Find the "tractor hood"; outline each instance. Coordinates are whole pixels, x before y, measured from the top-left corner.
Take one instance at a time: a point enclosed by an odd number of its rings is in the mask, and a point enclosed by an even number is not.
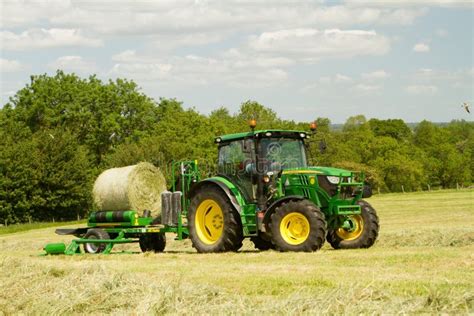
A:
[[[346,177],[351,177],[352,173],[353,172],[343,169],[336,168],[330,167],[306,167],[302,168],[295,168],[285,169],[282,174],[317,174],[329,176]]]

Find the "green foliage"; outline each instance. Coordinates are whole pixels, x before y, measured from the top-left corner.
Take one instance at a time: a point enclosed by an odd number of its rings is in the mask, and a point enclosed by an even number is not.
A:
[[[375,119],[371,119],[368,123],[375,136],[386,136],[391,137],[398,140],[407,140],[411,137],[412,133],[410,129],[403,121],[404,120],[396,119],[381,120]]]
[[[110,81],[106,85],[93,75],[87,79],[82,79],[73,74],[68,74],[58,71],[54,77],[43,75],[31,77],[31,83],[19,91],[4,108],[6,119],[20,122],[28,127],[32,133],[45,129],[53,130],[57,128],[65,127],[73,133],[81,145],[86,145],[98,164],[102,161],[103,157],[109,153],[113,145],[129,141],[137,141],[140,137],[147,136],[157,118],[156,109],[152,100],[137,91],[136,83],[119,79],[115,82]]]
[[[37,132],[30,138],[15,142],[3,140],[0,161],[1,170],[0,179],[1,186],[0,195],[0,217],[9,222],[22,222],[34,220],[73,219],[79,216],[84,216],[90,203],[90,186],[93,169],[86,150],[78,144],[76,138],[70,132],[58,130],[54,131],[46,130]]]
[[[90,191],[92,183],[97,174],[107,168],[124,166],[146,161],[161,167],[170,182],[170,165],[173,160],[198,160],[204,177],[215,172],[217,148],[214,143],[215,136],[248,130],[248,119],[255,118],[260,129],[271,128],[308,130],[309,122],[297,122],[280,119],[273,110],[255,101],[243,102],[237,113],[231,113],[223,106],[206,116],[191,108],[184,108],[181,102],[173,99],[160,99],[158,103],[141,93],[134,82],[125,80],[103,82],[93,76],[86,79],[59,71],[54,76],[42,75],[31,77],[31,82],[17,93],[0,111],[0,223],[7,219],[10,223],[34,220],[71,219],[85,215],[90,204]],[[401,120],[368,120],[362,115],[349,117],[341,130],[333,130],[328,118],[316,118],[318,130],[307,143],[312,165],[330,165],[348,169],[365,171],[369,184],[383,191],[411,191],[435,187],[453,187],[472,184],[474,175],[474,123],[457,120],[441,126],[423,120],[413,131]]]

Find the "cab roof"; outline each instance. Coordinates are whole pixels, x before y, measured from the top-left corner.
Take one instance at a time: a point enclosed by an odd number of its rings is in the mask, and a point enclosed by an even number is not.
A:
[[[216,143],[227,142],[252,137],[258,137],[260,136],[267,137],[266,133],[270,133],[274,136],[285,137],[305,138],[308,137],[309,132],[304,131],[288,130],[268,129],[263,130],[259,130],[239,133],[223,135],[215,138]],[[300,135],[305,133],[305,136],[303,137]]]

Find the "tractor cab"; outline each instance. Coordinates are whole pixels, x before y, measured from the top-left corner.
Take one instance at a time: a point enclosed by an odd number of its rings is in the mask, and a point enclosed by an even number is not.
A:
[[[274,178],[281,174],[284,169],[306,168],[307,164],[306,149],[303,140],[309,137],[307,133],[296,131],[272,130],[259,130],[246,133],[231,134],[215,138],[215,142],[219,145],[218,164],[218,175],[227,178],[238,186],[242,191],[247,201],[252,202],[258,202],[258,183],[269,183],[270,178]]]

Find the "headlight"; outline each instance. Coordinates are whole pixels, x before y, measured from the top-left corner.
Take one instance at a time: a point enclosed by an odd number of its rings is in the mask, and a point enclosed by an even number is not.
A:
[[[340,178],[336,176],[327,176],[327,180],[332,184],[339,184],[340,180]]]

